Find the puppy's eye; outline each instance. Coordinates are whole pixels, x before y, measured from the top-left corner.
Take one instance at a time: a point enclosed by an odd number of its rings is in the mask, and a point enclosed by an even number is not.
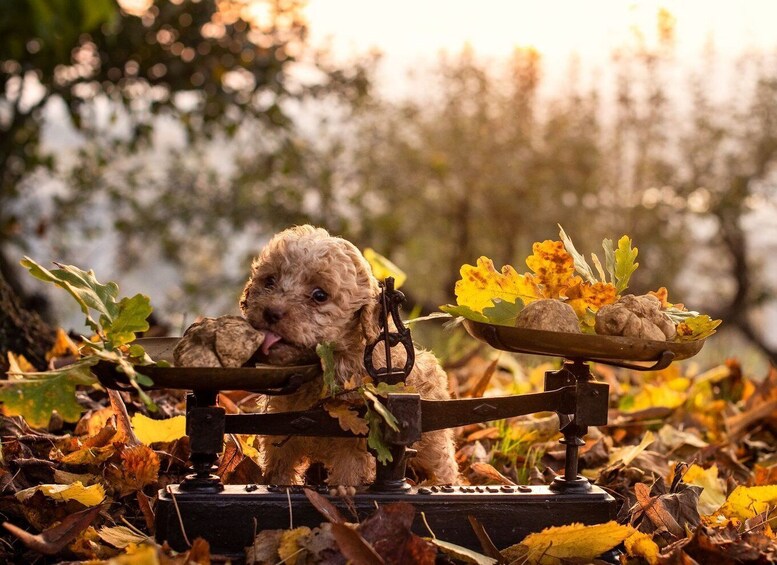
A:
[[[323,303],[328,299],[329,295],[323,290],[319,288],[317,288],[312,291],[311,297],[315,302],[319,303]]]
[[[269,276],[265,278],[264,284],[264,288],[267,289],[271,289],[275,287],[276,282],[275,277],[271,276]]]

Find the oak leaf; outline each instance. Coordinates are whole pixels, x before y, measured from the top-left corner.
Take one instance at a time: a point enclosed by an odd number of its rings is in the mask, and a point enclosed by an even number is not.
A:
[[[542,287],[542,295],[546,298],[559,298],[563,296],[566,289],[574,284],[583,280],[574,276],[575,266],[572,256],[566,250],[562,241],[556,241],[546,240],[542,242],[535,242],[532,247],[533,254],[526,259],[526,264],[534,273],[534,281]]]
[[[677,326],[677,335],[676,339],[679,341],[692,341],[704,339],[715,333],[717,327],[721,324],[722,320],[714,320],[707,315],[699,315],[687,318]]]
[[[584,282],[577,278],[575,282],[568,288],[563,291],[563,296],[567,298],[566,302],[573,308],[579,319],[584,319],[588,311],[597,312],[602,306],[613,303],[617,300],[618,294],[615,287],[611,283],[598,282],[594,283]]]
[[[524,305],[543,297],[541,290],[532,276],[518,274],[512,266],[506,265],[502,267],[501,272],[496,270],[492,260],[486,257],[479,257],[476,266],[468,265],[463,265],[460,270],[461,278],[455,285],[455,292],[459,306],[471,308],[474,312],[481,313],[485,309],[493,306],[495,298],[510,303],[516,303],[519,299]]]
[[[340,426],[343,430],[348,431],[358,435],[367,435],[369,429],[366,420],[354,409],[353,405],[345,401],[337,400],[330,400],[324,403],[325,410],[333,417],[337,419]]]

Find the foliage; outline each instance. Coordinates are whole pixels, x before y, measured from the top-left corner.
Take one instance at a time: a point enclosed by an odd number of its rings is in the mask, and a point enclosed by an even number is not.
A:
[[[280,217],[279,205],[267,206],[271,200],[285,200],[266,187],[261,190],[233,190],[221,169],[226,160],[213,156],[231,146],[238,155],[250,146],[253,162],[293,162],[300,154],[294,142],[289,104],[314,99],[357,101],[370,86],[366,66],[358,63],[342,68],[331,63],[326,52],[307,49],[307,27],[302,12],[303,0],[243,2],[239,0],[149,1],[146,6],[120,0],[64,2],[60,0],[8,0],[0,17],[0,172],[0,261],[6,278],[14,273],[6,258],[40,237],[57,242],[49,252],[65,258],[72,256],[78,234],[88,239],[107,233],[117,234],[122,252],[114,257],[119,267],[143,266],[152,257],[189,264],[196,254],[246,228],[267,233],[262,221]],[[55,121],[77,140],[63,150],[59,139],[44,139],[44,126]],[[182,274],[181,287],[194,293],[191,277],[206,293],[203,272],[195,268]],[[38,189],[53,182],[61,189],[52,194]],[[267,180],[271,170],[253,177],[253,181]],[[158,160],[152,169],[142,165],[147,158]],[[305,66],[305,80],[291,70]]]
[[[80,386],[93,386],[98,382],[90,369],[101,360],[116,364],[119,371],[125,374],[149,408],[154,409],[148,394],[139,386],[152,384],[149,378],[136,370],[135,366],[154,363],[140,345],[132,344],[138,332],[147,331],[149,327],[147,319],[152,311],[149,298],[140,294],[130,297],[118,298],[119,289],[117,283],[100,284],[93,271],[84,271],[74,266],[57,264],[60,269],[48,270],[26,256],[21,263],[37,278],[65,289],[78,304],[86,319],[86,325],[95,332],[91,338],[83,337],[79,349],[62,333],[47,357],[61,357],[70,360],[64,366],[39,372],[27,366],[25,371],[16,363],[12,363],[9,380],[0,382],[0,400],[7,415],[23,415],[31,425],[42,427],[48,423],[52,413],[56,412],[67,422],[77,422],[82,412],[75,398],[76,388]]]
[[[577,250],[566,232],[560,227],[560,241],[535,242],[532,247],[533,253],[525,261],[532,272],[521,275],[510,265],[506,265],[497,273],[492,260],[480,256],[476,266],[465,265],[460,268],[461,278],[455,285],[457,305],[442,306],[442,310],[450,314],[488,323],[513,326],[523,306],[540,299],[555,299],[567,303],[577,314],[582,331],[593,333],[594,315],[603,306],[615,302],[626,289],[633,273],[639,265],[635,260],[638,252],[627,235],[621,237],[616,248],[608,238],[602,244],[605,254],[605,268],[596,254],[591,254],[597,275]],[[664,307],[671,310],[673,320],[677,319],[677,339],[683,341],[703,339],[713,334],[722,320],[713,320],[708,316],[685,311],[683,305],[668,304],[666,288],[662,287],[659,291],[651,293],[658,297]]]

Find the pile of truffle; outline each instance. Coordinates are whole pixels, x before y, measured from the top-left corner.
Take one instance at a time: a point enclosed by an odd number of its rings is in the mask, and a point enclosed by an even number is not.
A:
[[[663,341],[674,339],[676,332],[676,326],[661,308],[661,302],[657,297],[649,294],[640,296],[626,295],[613,304],[605,305],[596,313],[594,332],[600,335],[623,336],[648,340]],[[567,303],[554,299],[545,299],[532,302],[523,309],[517,319],[516,327],[539,330],[574,333],[581,333],[578,317],[572,307]]]

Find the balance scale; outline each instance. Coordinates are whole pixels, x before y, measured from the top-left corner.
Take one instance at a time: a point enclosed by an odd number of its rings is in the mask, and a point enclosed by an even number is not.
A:
[[[359,488],[349,502],[330,494],[327,486],[223,485],[213,471],[224,444],[224,434],[251,434],[283,436],[354,437],[321,407],[297,412],[262,414],[227,414],[216,402],[221,390],[242,390],[271,395],[288,394],[321,375],[320,366],[220,368],[143,367],[142,371],[154,381],[153,388],[187,389],[186,431],[190,441],[192,473],[179,484],[160,490],[155,510],[156,539],[180,551],[188,549],[189,541],[201,536],[208,541],[213,554],[240,556],[259,530],[289,528],[291,515],[294,526],[318,527],[324,520],[302,490],[310,487],[333,502],[347,517],[354,508],[360,520],[372,514],[378,505],[402,501],[411,503],[417,510],[413,530],[420,535],[429,535],[422,517],[437,537],[478,551],[482,547],[467,517],[473,516],[484,528],[498,549],[518,543],[528,534],[548,527],[573,523],[596,524],[614,519],[617,509],[616,499],[578,473],[578,452],[589,427],[607,425],[609,385],[594,381],[587,362],[603,363],[638,370],[659,370],[698,353],[704,342],[662,342],[623,337],[565,333],[515,328],[465,320],[463,325],[473,337],[503,351],[562,357],[565,361],[560,370],[546,372],[543,392],[510,396],[436,401],[421,399],[418,394],[403,393],[389,394],[384,404],[397,419],[399,432],[386,427],[383,432],[394,460],[384,465],[377,462],[375,483]],[[565,472],[547,485],[467,485],[411,486],[405,479],[406,464],[413,451],[410,447],[425,432],[496,420],[540,412],[557,412],[565,451]],[[402,324],[398,310],[405,297],[393,287],[393,280],[388,278],[380,296],[382,308],[381,337],[366,349],[365,367],[374,380],[392,384],[403,380],[413,366],[413,343],[408,329]],[[402,345],[408,358],[403,368],[386,367],[375,369],[371,351],[380,344],[387,349]],[[155,359],[170,358],[178,338],[149,338],[136,340]],[[128,382],[112,365],[99,364],[96,371],[103,386],[126,391]],[[652,362],[648,367],[633,362]]]

